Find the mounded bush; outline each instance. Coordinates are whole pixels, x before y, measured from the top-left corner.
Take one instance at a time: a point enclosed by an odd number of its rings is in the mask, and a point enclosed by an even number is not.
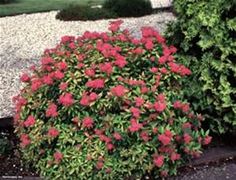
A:
[[[58,12],[57,16],[56,14],[56,19],[59,19],[65,21],[69,21],[84,20],[82,21],[90,20],[107,19],[112,18],[116,18],[117,16],[115,13],[106,9],[100,8],[92,8],[89,6],[73,5],[71,5],[67,7]]]
[[[179,58],[187,67],[191,67],[193,74],[190,78],[186,78],[184,89],[186,98],[190,99],[196,110],[204,113],[209,121],[207,121],[211,129],[216,133],[235,132],[236,128],[236,76],[236,66],[235,62],[236,58],[236,45],[235,41],[236,35],[236,20],[235,16],[236,12],[236,1],[232,0],[211,0],[207,1],[201,0],[174,0],[174,7],[177,14],[177,20],[170,25],[166,34],[170,44],[174,44],[179,50],[178,54]]]
[[[7,4],[13,1],[14,0],[0,0],[0,4]]]
[[[176,174],[176,169],[190,157],[198,157],[201,153],[202,145],[208,144],[212,138],[201,127],[202,115],[195,115],[190,109],[190,105],[184,100],[179,98],[182,91],[178,81],[191,73],[189,69],[175,61],[174,54],[177,48],[165,45],[165,39],[157,32],[149,27],[142,28],[142,39],[134,39],[127,30],[119,30],[122,21],[111,22],[108,32],[99,33],[95,32],[86,32],[77,38],[69,36],[62,37],[61,42],[53,49],[47,49],[41,59],[41,67],[31,67],[33,75],[23,74],[20,79],[26,83],[18,96],[14,97],[16,104],[15,126],[17,134],[21,141],[20,145],[26,163],[35,167],[43,177],[55,179],[85,179],[89,178],[100,179],[121,179],[128,176],[141,177],[147,173],[152,173],[154,177],[166,176]]]
[[[152,13],[152,6],[150,1],[148,0],[106,0],[103,5],[103,8],[107,9],[114,12],[120,17],[137,17],[146,15]]]

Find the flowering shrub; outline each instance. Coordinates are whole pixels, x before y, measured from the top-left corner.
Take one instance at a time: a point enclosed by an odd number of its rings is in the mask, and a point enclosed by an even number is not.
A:
[[[53,49],[46,50],[41,60],[41,68],[32,67],[33,72],[31,76],[23,73],[21,79],[26,85],[19,95],[14,98],[16,105],[16,112],[15,119],[16,131],[21,141],[20,145],[25,159],[36,167],[42,176],[55,179],[77,178],[84,179],[90,178],[105,179],[121,179],[128,176],[140,177],[147,173],[153,173],[156,177],[176,174],[176,168],[189,157],[198,157],[201,153],[201,147],[211,142],[211,137],[201,127],[202,115],[196,115],[191,111],[190,106],[186,101],[179,99],[181,92],[178,80],[192,73],[189,69],[175,61],[174,55],[176,48],[172,46],[168,47],[165,43],[165,39],[157,32],[149,27],[142,28],[142,39],[134,39],[127,30],[119,30],[122,21],[111,22],[108,33],[86,32],[81,36],[76,38],[69,36],[62,37],[61,42]]]

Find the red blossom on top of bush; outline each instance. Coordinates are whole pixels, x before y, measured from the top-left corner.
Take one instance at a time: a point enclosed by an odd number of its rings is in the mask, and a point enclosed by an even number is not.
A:
[[[59,97],[59,101],[62,105],[67,106],[71,106],[74,102],[74,98],[73,100],[72,94],[68,93],[64,94]]]

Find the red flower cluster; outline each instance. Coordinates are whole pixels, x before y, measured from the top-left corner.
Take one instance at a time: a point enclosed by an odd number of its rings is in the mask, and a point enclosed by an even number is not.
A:
[[[53,156],[55,160],[56,163],[59,164],[63,158],[63,154],[60,152],[58,151],[54,153]]]
[[[101,71],[102,72],[107,73],[105,74],[110,75],[112,73],[113,69],[112,63],[103,63],[105,64],[100,64],[99,67]]]
[[[153,162],[156,166],[160,168],[161,167],[163,166],[164,162],[164,156],[162,155],[154,155]]]
[[[181,110],[185,113],[189,112],[190,108],[188,103],[183,103],[179,101],[175,101],[173,104],[173,107],[176,109],[180,109]]]
[[[60,133],[59,132],[56,128],[52,127],[48,130],[48,136],[52,137],[53,138],[57,137]]]
[[[93,92],[88,95],[88,94],[86,91],[85,94],[84,92],[80,101],[80,104],[84,106],[88,106],[93,102],[97,100],[98,96],[97,94]]]
[[[131,124],[128,129],[131,131],[129,132],[135,132],[140,130],[143,126],[143,125],[139,123],[136,119],[131,119],[130,122]]]
[[[86,83],[85,86],[91,88],[97,89],[102,88],[104,88],[105,84],[105,83],[104,79],[94,79],[96,80],[91,80]]]
[[[74,102],[74,98],[73,100],[72,94],[68,93],[64,94],[59,97],[59,102],[63,105],[67,107],[72,105]]]
[[[120,85],[118,85],[112,88],[111,89],[111,93],[115,96],[120,97],[124,96],[127,91],[127,90],[124,86]]]
[[[25,148],[27,146],[31,143],[30,137],[26,134],[22,134],[20,137],[21,145],[20,143],[21,147]]]
[[[35,120],[34,116],[30,115],[26,120],[25,122],[24,120],[24,126],[27,127],[33,126],[35,124]]]
[[[54,117],[58,116],[57,108],[56,104],[52,103],[51,103],[46,111],[46,117]]]
[[[93,119],[90,117],[85,117],[82,121],[82,127],[85,128],[92,128],[94,123]]]
[[[30,80],[30,78],[28,74],[24,73],[20,78],[21,81],[24,82],[29,82]]]

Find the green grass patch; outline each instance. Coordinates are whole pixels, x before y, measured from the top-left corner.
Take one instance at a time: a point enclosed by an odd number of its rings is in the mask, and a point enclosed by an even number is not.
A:
[[[103,0],[16,0],[9,4],[1,4],[0,7],[0,16],[8,16],[20,14],[25,13],[32,13],[48,11],[55,10],[60,10],[70,5],[99,5],[103,3],[105,1]]]

